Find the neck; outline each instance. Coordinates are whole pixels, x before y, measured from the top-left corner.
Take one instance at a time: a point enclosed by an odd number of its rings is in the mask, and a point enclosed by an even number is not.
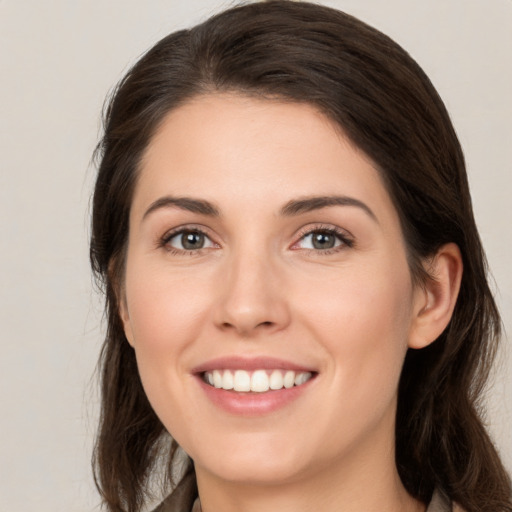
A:
[[[325,467],[310,468],[302,474],[281,482],[236,482],[223,480],[196,465],[197,479],[202,512],[265,512],[269,510],[278,510],[282,512],[311,512],[321,510],[325,512],[361,512],[425,512],[425,506],[409,495],[403,486],[395,465],[393,436],[383,439],[378,436],[371,436],[352,453],[345,453],[335,465],[331,463]]]
[[[199,488],[202,512],[262,512],[270,510],[279,510],[283,512],[311,512],[321,510],[325,512],[359,512],[363,510],[367,512],[425,512],[425,506],[406,493],[397,475],[389,479],[389,475],[377,481],[369,482],[364,491],[360,488],[354,487],[352,482],[337,486],[331,485],[324,481],[322,486],[312,481],[301,481],[298,485],[278,486],[230,485],[216,491]]]

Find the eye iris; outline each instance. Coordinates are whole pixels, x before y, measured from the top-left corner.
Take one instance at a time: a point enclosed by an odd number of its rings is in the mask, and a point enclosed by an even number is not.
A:
[[[314,248],[319,249],[329,249],[335,247],[335,236],[332,234],[324,232],[316,232],[312,234],[312,244]]]
[[[181,238],[181,242],[184,249],[190,250],[201,249],[204,245],[204,238],[205,238],[203,234],[198,232],[187,232],[182,234]]]

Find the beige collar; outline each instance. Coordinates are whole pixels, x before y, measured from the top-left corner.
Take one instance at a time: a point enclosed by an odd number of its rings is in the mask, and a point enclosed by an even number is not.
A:
[[[435,492],[426,512],[448,512],[452,511],[449,502],[441,493]],[[195,498],[191,512],[202,512],[199,498]],[[453,511],[461,511],[460,507],[454,507]]]

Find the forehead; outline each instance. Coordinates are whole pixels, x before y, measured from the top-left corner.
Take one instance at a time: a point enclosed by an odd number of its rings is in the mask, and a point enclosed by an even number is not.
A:
[[[342,130],[312,105],[249,97],[233,94],[216,94],[198,97],[170,112],[163,120],[151,141],[142,159],[139,180],[134,199],[134,208],[155,200],[157,195],[198,195],[213,202],[238,203],[241,208],[265,200],[265,204],[286,202],[291,197],[315,195],[349,194],[394,209],[374,163],[345,137]]]

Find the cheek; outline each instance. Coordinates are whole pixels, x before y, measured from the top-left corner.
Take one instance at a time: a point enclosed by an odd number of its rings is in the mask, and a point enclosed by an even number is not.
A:
[[[188,279],[158,267],[137,265],[133,260],[133,267],[127,265],[126,282],[126,296],[139,374],[148,399],[157,415],[172,435],[179,439],[188,439],[188,432],[199,412],[195,408],[194,400],[190,393],[190,382],[191,376],[186,365],[205,320],[206,306],[211,300],[205,290],[198,292],[199,282]]]
[[[206,294],[198,292],[198,284],[173,273],[166,272],[156,268],[146,268],[144,272],[137,272],[135,267],[132,272],[128,266],[127,271],[126,293],[129,316],[137,350],[158,352],[176,349],[194,339],[196,329],[199,329],[201,315],[204,310],[203,304],[206,300]]]
[[[199,283],[164,269],[157,265],[143,265],[134,259],[131,267],[128,261],[126,277],[126,297],[130,323],[140,376],[147,395],[155,410],[165,424],[167,411],[181,408],[179,398],[186,393],[185,385],[190,377],[185,364],[188,360],[187,356],[193,348],[194,342],[198,338],[207,313],[206,308],[209,298],[205,290],[198,291]]]
[[[331,281],[328,292],[302,295],[296,303],[310,305],[302,310],[302,317],[315,338],[321,341],[325,350],[330,356],[329,360],[336,384],[345,393],[353,397],[353,403],[368,404],[372,408],[379,399],[384,404],[394,397],[407,347],[407,342],[412,316],[412,288],[406,263],[403,267],[391,265],[347,270],[337,279]]]

